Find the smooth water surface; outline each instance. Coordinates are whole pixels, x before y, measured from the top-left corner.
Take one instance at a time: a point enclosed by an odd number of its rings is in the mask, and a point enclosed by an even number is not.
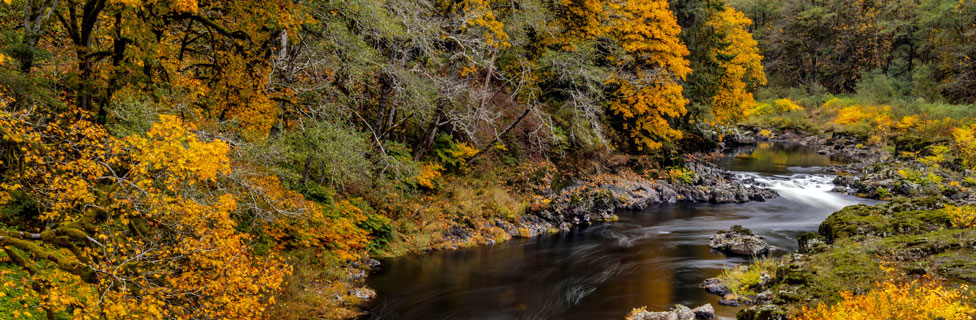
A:
[[[727,257],[708,248],[707,243],[711,235],[734,224],[746,226],[777,247],[773,254],[782,254],[796,249],[796,235],[814,230],[829,214],[845,206],[873,201],[832,192],[831,176],[816,173],[819,167],[838,163],[797,146],[762,144],[754,148],[739,150],[722,159],[719,165],[775,190],[782,196],[769,201],[740,204],[680,204],[652,206],[640,212],[620,211],[618,222],[598,224],[568,232],[531,239],[518,239],[491,246],[406,256],[384,260],[380,268],[368,277],[368,285],[378,291],[378,297],[370,307],[369,319],[622,319],[632,308],[646,306],[648,310],[664,311],[674,304],[696,306],[710,302],[722,318],[733,318],[737,308],[717,306],[718,297],[707,294],[696,286],[704,279],[718,275],[723,269],[736,264],[747,263],[748,259]]]

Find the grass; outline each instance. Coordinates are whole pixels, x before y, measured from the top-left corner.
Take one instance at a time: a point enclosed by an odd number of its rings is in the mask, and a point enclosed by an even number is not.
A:
[[[455,175],[447,175],[441,178],[438,189],[422,193],[387,192],[383,201],[372,201],[390,203],[399,206],[395,208],[385,208],[392,217],[395,231],[390,242],[371,254],[378,257],[391,257],[413,252],[421,252],[430,248],[436,249],[457,246],[471,246],[510,239],[511,235],[497,226],[496,221],[514,223],[520,220],[527,210],[530,196],[510,189],[502,183],[507,179],[491,173],[480,173],[461,176]],[[461,228],[471,236],[462,243],[447,242],[441,234],[452,228]]]
[[[776,258],[762,257],[754,260],[750,265],[740,265],[733,268],[725,270],[720,277],[722,284],[731,290],[733,295],[740,296],[754,296],[763,291],[762,284],[762,277],[764,274],[770,277],[776,275],[779,262]]]

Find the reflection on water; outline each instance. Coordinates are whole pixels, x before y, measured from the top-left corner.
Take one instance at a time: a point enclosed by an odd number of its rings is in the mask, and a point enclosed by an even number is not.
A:
[[[368,284],[379,292],[367,318],[380,319],[622,319],[632,308],[646,306],[651,310],[665,310],[677,303],[695,306],[711,302],[721,316],[732,318],[737,308],[717,306],[717,297],[707,294],[696,285],[731,265],[748,262],[740,258],[727,258],[708,249],[707,242],[711,234],[735,224],[747,226],[776,246],[775,255],[796,249],[795,237],[803,232],[814,231],[824,218],[843,206],[871,201],[828,191],[832,188],[829,176],[807,174],[813,168],[837,163],[824,157],[797,147],[766,144],[751,150],[742,150],[722,160],[721,165],[776,190],[783,196],[764,203],[728,204],[679,204],[652,207],[640,212],[618,212],[621,220],[534,239],[515,240],[491,246],[400,257],[383,261],[382,268],[368,278]]]
[[[737,150],[734,157],[725,157],[719,161],[719,165],[733,171],[742,171],[766,174],[781,174],[791,172],[813,172],[821,167],[842,163],[813,152],[809,152],[803,145],[765,142],[752,147],[747,147]]]

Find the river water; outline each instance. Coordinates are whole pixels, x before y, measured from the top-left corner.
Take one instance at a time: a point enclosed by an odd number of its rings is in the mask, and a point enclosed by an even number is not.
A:
[[[578,228],[568,232],[528,239],[517,239],[491,246],[404,256],[380,261],[383,265],[367,278],[368,285],[379,293],[365,319],[622,319],[633,308],[644,306],[653,311],[664,311],[674,304],[684,304],[692,307],[711,302],[721,318],[733,318],[738,308],[718,306],[718,297],[707,294],[696,286],[704,279],[718,275],[724,268],[750,262],[743,258],[730,258],[709,249],[707,243],[710,236],[735,224],[746,226],[775,246],[774,256],[797,250],[796,237],[801,233],[814,231],[829,214],[845,206],[874,201],[832,192],[831,176],[818,173],[820,167],[839,163],[801,147],[779,144],[761,144],[753,148],[736,150],[720,160],[719,165],[777,191],[781,196],[770,201],[739,204],[680,204],[652,206],[642,211],[619,211],[619,221]]]

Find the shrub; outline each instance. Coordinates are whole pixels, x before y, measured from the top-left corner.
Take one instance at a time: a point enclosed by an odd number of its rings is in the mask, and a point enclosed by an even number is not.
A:
[[[415,182],[417,187],[425,189],[430,190],[436,189],[437,183],[437,179],[442,176],[441,171],[445,169],[439,164],[433,163],[429,163],[422,166],[419,173],[413,178]]]
[[[439,161],[443,164],[445,168],[452,170],[458,170],[467,166],[467,161],[476,155],[478,150],[466,142],[460,142],[454,139],[450,135],[444,134],[439,134],[436,139],[435,146],[435,152]]]
[[[875,191],[875,193],[879,199],[880,197],[881,199],[890,197],[891,195],[890,191],[882,187],[877,187]]]
[[[833,306],[828,306],[822,303],[812,309],[804,307],[802,312],[797,319],[801,320],[878,319],[943,319],[947,320],[962,319],[971,319],[971,314],[976,314],[976,310],[969,300],[966,285],[958,289],[944,287],[930,278],[923,278],[905,282],[891,280],[874,284],[875,288],[867,294],[855,295],[850,292],[839,292],[843,300]]]
[[[368,156],[374,150],[365,134],[351,127],[327,121],[307,120],[302,130],[291,131],[280,140],[275,148],[281,150],[281,154],[272,153],[268,156],[278,163],[278,169],[283,180],[290,185],[297,185],[309,182],[316,182],[328,185],[341,190],[347,187],[363,185],[369,182],[372,177],[372,162]]]
[[[774,101],[775,110],[778,112],[789,112],[803,110],[803,107],[802,107],[790,99],[788,98],[781,98],[783,99],[778,99]]]
[[[668,175],[672,182],[673,183],[684,182],[682,183],[690,184],[694,183],[695,173],[691,170],[685,167],[674,166],[668,168]]]
[[[946,205],[944,210],[950,218],[954,227],[971,228],[976,227],[976,206],[969,205],[965,206],[958,206]]]
[[[778,268],[778,259],[763,257],[753,261],[752,265],[739,265],[734,268],[725,270],[720,277],[722,284],[728,287],[734,295],[747,296],[754,295],[766,288],[761,288],[763,275],[775,275]]]
[[[925,175],[924,171],[912,169],[900,169],[896,172],[904,179],[913,183],[922,185],[926,185],[931,182],[930,178],[933,174]],[[941,182],[941,178],[939,178],[939,182]]]
[[[976,127],[972,126],[961,127],[953,129],[952,133],[956,150],[965,165],[972,167],[976,167]]]
[[[856,84],[856,95],[862,100],[866,100],[875,103],[888,103],[901,96],[903,84],[896,79],[887,76],[883,74],[871,74],[866,76]]]

